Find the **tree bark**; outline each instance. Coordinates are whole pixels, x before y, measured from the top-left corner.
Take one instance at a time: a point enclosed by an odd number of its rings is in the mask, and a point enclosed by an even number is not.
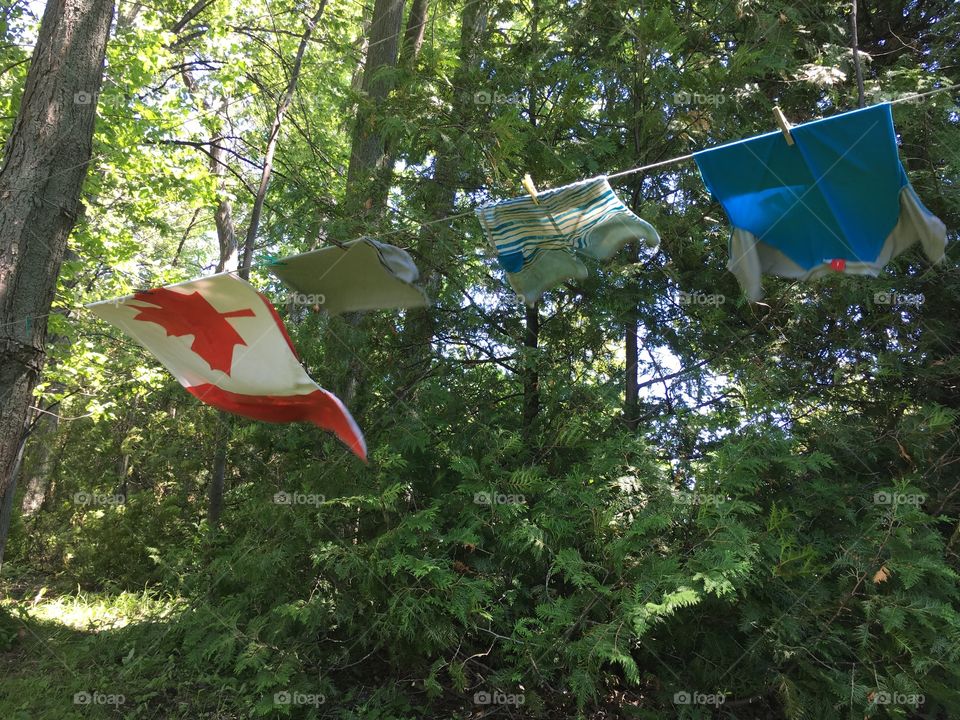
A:
[[[625,380],[624,418],[627,428],[633,431],[638,427],[639,400],[638,376],[639,356],[639,343],[638,339],[639,327],[639,315],[636,307],[631,307],[628,313],[626,322],[625,339],[626,371]],[[633,262],[638,261],[639,257],[638,243],[630,243],[628,247],[628,258]]]
[[[423,41],[429,4],[429,0],[414,0],[409,13],[398,62],[399,66],[411,74],[415,74],[415,66]],[[382,158],[377,160],[374,169],[374,184],[371,189],[368,204],[372,207],[381,207],[386,203],[389,190],[393,177],[393,171],[398,154],[398,142],[394,140],[384,140]]]
[[[0,571],[2,569],[4,554],[12,518],[12,514],[18,479],[22,467],[27,440],[36,426],[28,423],[18,440],[14,463],[10,475],[10,480],[5,490],[0,495]]]
[[[212,532],[219,526],[220,518],[222,513],[226,471],[227,467],[227,451],[231,435],[232,425],[232,417],[228,414],[221,411],[218,415],[218,431],[216,441],[216,447],[208,498],[207,518],[209,528]]]
[[[400,65],[408,68],[413,66],[417,59],[423,42],[429,5],[429,0],[413,0],[409,13],[400,54]]]
[[[81,210],[79,199],[91,153],[96,108],[95,99],[101,88],[106,45],[114,9],[113,0],[48,0],[19,108],[5,151],[0,176],[0,493],[9,485],[31,398],[43,362],[47,322],[68,237]]]
[[[442,277],[438,269],[448,268],[457,243],[448,223],[427,224],[454,212],[457,189],[461,186],[462,162],[461,154],[456,147],[436,147],[433,178],[423,187],[423,200],[426,222],[420,229],[416,250],[419,257],[430,259],[430,264],[421,268],[421,280],[429,297],[436,297],[441,288]],[[469,120],[475,108],[472,102],[473,93],[463,91],[471,86],[474,71],[479,63],[481,40],[486,30],[489,7],[489,0],[467,0],[462,9],[458,65],[453,77],[453,86],[458,89],[452,100],[451,119],[464,133],[468,132]],[[410,349],[408,367],[402,385],[424,374],[424,366],[430,362],[432,342],[435,334],[434,316],[429,308],[412,310],[405,334]]]
[[[850,20],[851,48],[855,71],[858,94],[858,108],[863,108],[865,105],[864,82],[861,61],[859,53],[858,25],[857,20],[857,0],[852,0],[851,5]]]
[[[232,206],[226,195],[225,176],[226,168],[223,143],[226,141],[221,132],[215,132],[210,140],[208,166],[211,173],[217,179],[220,198],[214,212],[214,216],[218,240],[219,256],[216,268],[217,273],[223,272],[237,252],[236,230],[232,214]],[[227,451],[232,431],[232,418],[228,413],[220,411],[218,415],[214,456],[208,493],[207,517],[209,529],[215,530],[219,525],[222,512],[227,464]],[[203,97],[202,93],[192,73],[185,69],[181,73],[188,90],[201,101],[206,111],[213,111],[213,103]],[[222,112],[225,106],[221,106],[218,110]]]
[[[215,218],[220,252],[216,272],[223,272],[229,260],[235,256],[237,249],[235,226],[233,221],[231,204],[226,197],[223,179],[225,168],[222,158],[223,152],[220,145],[222,138],[216,137],[211,141],[210,170],[218,179],[221,197],[215,212]],[[232,431],[232,417],[228,414],[220,411],[218,419],[218,435],[209,490],[207,519],[209,527],[213,529],[219,526],[223,505],[223,497],[227,464],[227,451]]]
[[[385,205],[388,187],[381,182],[373,182],[381,173],[386,155],[385,140],[378,126],[382,118],[380,108],[393,86],[393,82],[382,76],[382,69],[396,67],[405,0],[376,0],[370,30],[368,47],[363,76],[362,91],[365,98],[361,101],[354,127],[347,179],[347,206],[353,209],[368,209]]]
[[[242,278],[248,279],[252,260],[253,249],[272,172],[272,166],[280,129],[284,116],[292,101],[301,70],[303,58],[312,33],[325,8],[327,0],[322,0],[316,12],[308,21],[300,40],[284,94],[280,99],[270,131],[259,185],[245,239],[242,258],[238,272]],[[227,452],[232,430],[232,417],[221,412],[218,424],[219,429],[209,490],[207,519],[211,529],[215,529],[219,524],[222,511],[227,465]],[[222,271],[229,257],[236,248],[235,232],[229,202],[223,199],[218,206],[215,216],[220,247],[220,258],[217,271]],[[211,170],[222,175],[223,167],[217,137],[211,142]]]
[[[219,255],[216,272],[223,272],[229,262],[237,252],[236,232],[232,214],[232,206],[226,195],[226,189],[224,181],[225,171],[225,165],[223,159],[223,149],[221,145],[224,140],[220,135],[211,139],[209,168],[211,172],[218,180],[218,187],[221,197],[214,214],[219,246]]]
[[[2,501],[0,501],[0,571],[2,571],[5,550],[12,518],[12,513],[16,491],[18,475],[22,466],[26,437],[20,442],[19,447],[11,473],[10,481],[2,495]]]
[[[539,302],[532,307],[526,307],[526,324],[524,342],[523,396],[522,427],[523,434],[527,436],[532,433],[535,422],[540,410],[539,377],[536,353],[539,342]]]
[[[54,459],[57,436],[60,425],[59,415],[42,414],[34,421],[35,425],[32,434],[37,454],[32,472],[27,478],[22,500],[21,513],[25,516],[29,516],[39,510],[46,496],[50,481],[51,469]]]

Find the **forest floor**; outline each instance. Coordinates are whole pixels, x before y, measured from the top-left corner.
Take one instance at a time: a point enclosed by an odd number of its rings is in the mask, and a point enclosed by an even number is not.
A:
[[[151,677],[149,650],[137,651],[178,608],[179,603],[170,598],[163,599],[148,591],[137,593],[84,592],[78,588],[58,587],[55,582],[33,577],[0,582],[0,664],[0,717],[9,720],[29,720],[126,717],[137,718],[161,717],[150,713],[150,695],[157,695],[157,677]],[[200,717],[185,698],[183,717]],[[163,717],[174,717],[165,711]]]

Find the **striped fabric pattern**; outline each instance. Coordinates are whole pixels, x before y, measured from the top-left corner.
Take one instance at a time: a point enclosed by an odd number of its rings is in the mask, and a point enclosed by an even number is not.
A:
[[[627,233],[649,241],[651,235],[656,236],[655,231],[626,207],[615,194],[606,178],[598,178],[579,182],[538,194],[539,206],[528,196],[511,199],[477,210],[478,215],[489,241],[497,253],[501,266],[509,272],[517,272],[536,259],[541,252],[548,250],[584,250],[589,248],[591,232],[600,225],[623,224]]]

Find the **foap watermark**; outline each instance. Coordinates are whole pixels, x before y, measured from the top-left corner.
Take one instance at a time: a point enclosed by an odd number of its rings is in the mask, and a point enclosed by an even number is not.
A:
[[[491,692],[482,690],[475,693],[473,697],[474,704],[481,705],[511,705],[517,707],[524,704],[525,700],[525,696],[521,693],[515,694],[510,694],[497,691]]]
[[[97,92],[85,91],[81,90],[73,94],[73,105],[96,105],[102,108],[129,108],[133,103],[131,98],[118,93]]]
[[[492,491],[487,492],[478,492],[474,494],[474,503],[480,505],[511,505],[526,504],[525,496],[521,494],[505,494]]]
[[[880,505],[907,505],[918,506],[922,504],[927,500],[925,494],[916,493],[910,494],[881,491],[874,493],[873,499],[875,504]]]
[[[673,104],[678,105],[711,105],[715,107],[726,102],[728,98],[726,95],[718,93],[714,94],[708,94],[696,92],[692,93],[688,91],[680,91],[673,94]]]
[[[118,706],[125,703],[125,695],[117,693],[105,693],[98,691],[81,691],[73,694],[73,704],[78,705],[111,705]]]
[[[718,306],[724,304],[726,299],[724,295],[720,294],[709,294],[701,292],[690,293],[683,291],[678,292],[677,300],[680,305],[707,305]]]
[[[286,304],[310,306],[324,305],[326,300],[325,294],[319,293],[292,293],[285,296],[281,299],[282,304]]]
[[[325,495],[320,494],[279,491],[273,495],[273,502],[278,505],[297,505],[318,506],[326,501]]]
[[[915,92],[908,92],[886,91],[878,88],[867,92],[867,95],[870,99],[870,104],[877,104],[887,102],[905,103],[918,105],[923,102],[923,98],[917,97],[919,93]]]
[[[673,697],[674,704],[681,705],[706,705],[718,707],[724,703],[726,698],[725,693],[712,693],[710,694],[683,690],[675,693]]]
[[[73,494],[73,499],[74,503],[81,505],[115,506],[124,504],[126,500],[125,496],[121,494],[117,494],[111,495],[85,492],[81,491]]]
[[[919,293],[914,293],[878,292],[874,294],[874,303],[880,305],[886,305],[897,306],[908,305],[918,307],[923,304],[925,298],[923,294]]]
[[[719,505],[724,502],[726,498],[720,494],[715,494],[695,493],[679,491],[674,491],[674,498],[677,503],[683,505]]]
[[[925,695],[920,693],[915,694],[883,691],[878,691],[871,694],[869,698],[872,703],[878,705],[903,705],[913,707],[918,707],[925,703]]]
[[[521,104],[524,98],[518,93],[505,94],[484,89],[474,92],[472,97],[474,104],[481,105],[516,104]]]
[[[294,691],[285,690],[274,694],[273,699],[274,705],[289,705],[302,706],[311,705],[317,707],[324,704],[326,701],[325,695],[321,693],[305,693]]]

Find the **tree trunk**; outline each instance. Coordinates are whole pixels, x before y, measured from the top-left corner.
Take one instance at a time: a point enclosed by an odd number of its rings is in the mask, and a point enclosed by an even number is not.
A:
[[[226,196],[223,180],[225,168],[222,158],[221,137],[216,137],[211,140],[210,171],[217,177],[221,194],[221,198],[215,211],[215,219],[219,248],[219,256],[216,272],[223,272],[226,268],[227,264],[236,254],[237,248],[235,227],[232,216],[232,207]],[[227,461],[227,449],[231,437],[232,419],[228,413],[220,412],[218,416],[218,434],[209,490],[207,519],[209,527],[213,529],[218,528],[223,506],[223,498]]]
[[[220,430],[217,434],[216,448],[210,485],[209,489],[207,518],[209,527],[211,531],[215,530],[219,525],[223,507],[223,500],[227,462],[227,450],[230,439],[232,424],[230,415],[220,412],[218,419],[218,426]]]
[[[400,54],[400,65],[406,67],[412,67],[419,55],[424,36],[429,5],[429,0],[413,0],[409,13]]]
[[[227,195],[224,181],[225,169],[223,158],[223,149],[221,143],[225,141],[220,135],[211,139],[209,168],[211,172],[218,180],[218,187],[221,197],[215,212],[215,219],[219,248],[219,255],[216,272],[223,272],[237,251],[236,233],[232,215],[232,207]]]
[[[625,332],[626,360],[624,411],[625,425],[632,431],[638,427],[639,400],[638,380],[639,348],[638,334],[639,330],[639,315],[636,307],[631,307],[628,313]],[[639,251],[638,242],[628,244],[627,251],[628,258],[634,262],[639,261]]]
[[[34,438],[34,445],[38,456],[35,463],[36,467],[28,477],[22,500],[21,511],[24,516],[29,516],[39,510],[46,496],[50,478],[59,427],[59,415],[42,414],[35,421],[35,429],[31,434]]]
[[[352,138],[351,154],[347,178],[347,195],[348,207],[355,209],[368,209],[385,205],[387,186],[381,182],[371,183],[371,179],[379,175],[386,157],[386,150],[383,136],[378,126],[382,118],[380,107],[394,85],[381,75],[384,68],[396,67],[403,18],[404,0],[376,0],[371,25],[362,85],[363,99],[358,110]]]
[[[229,263],[237,254],[236,230],[232,214],[232,207],[226,193],[225,178],[226,166],[224,158],[224,138],[222,132],[215,132],[210,139],[208,169],[217,180],[220,199],[214,212],[214,216],[218,240],[219,256],[216,268],[217,273],[223,272]],[[232,419],[229,414],[222,411],[218,413],[214,456],[208,493],[207,517],[209,529],[213,532],[219,526],[223,505],[223,496],[227,463],[227,449],[231,437]],[[188,90],[200,100],[207,111],[213,110],[212,103],[204,97],[192,73],[185,69],[181,73]],[[225,110],[226,103],[217,108],[220,114]]]
[[[526,325],[524,341],[523,398],[522,423],[523,435],[528,436],[532,433],[534,424],[540,410],[539,381],[536,352],[539,340],[539,302],[532,307],[526,307]]]
[[[475,110],[471,94],[462,89],[472,87],[473,72],[479,63],[481,40],[485,32],[489,8],[488,0],[467,0],[462,10],[459,55],[459,62],[453,77],[453,87],[457,89],[452,101],[451,121],[466,133],[469,126],[468,119]],[[454,211],[457,191],[461,185],[462,159],[456,147],[436,147],[433,178],[423,188],[424,214],[428,223],[450,214]],[[451,228],[447,222],[421,226],[415,253],[420,257],[430,259],[429,265],[420,268],[422,281],[430,298],[436,297],[441,288],[442,277],[438,270],[449,266],[454,250],[458,246]],[[423,375],[425,367],[430,361],[432,341],[435,333],[434,318],[429,308],[411,310],[410,320],[404,333],[409,346],[407,369],[402,384],[408,384]]]
[[[22,466],[24,451],[26,444],[26,432],[19,440],[14,463],[11,471],[11,475],[5,491],[2,494],[2,501],[0,501],[0,571],[2,571],[4,554],[11,522],[18,475]]]
[[[328,0],[321,0],[316,12],[308,21],[301,37],[285,91],[279,101],[269,134],[261,176],[246,235],[238,274],[244,279],[249,279],[254,243],[258,232],[261,215],[272,173],[273,159],[283,119],[292,101],[302,66],[302,62],[312,33],[326,6]],[[231,436],[232,416],[221,412],[218,425],[219,429],[209,490],[207,520],[211,530],[217,529],[222,511],[227,463],[227,451]],[[229,203],[222,199],[215,215],[221,254],[217,270],[222,270],[232,250],[236,249],[235,232]],[[214,146],[219,145],[218,138],[214,138],[211,147],[211,170],[222,173],[223,165],[218,151]]]
[[[399,56],[398,65],[411,74],[415,73],[415,65],[421,49],[426,25],[427,14],[429,10],[429,0],[414,0],[409,13]],[[377,161],[377,167],[373,168],[375,178],[371,194],[370,207],[383,206],[386,202],[393,175],[393,170],[399,153],[397,140],[384,140],[382,158]],[[359,191],[353,195],[360,195]]]
[[[81,210],[79,198],[90,158],[96,109],[95,100],[101,86],[106,45],[114,9],[113,0],[48,0],[19,108],[6,148],[0,175],[0,493],[10,481],[20,438],[44,356],[47,322],[67,239]]]

